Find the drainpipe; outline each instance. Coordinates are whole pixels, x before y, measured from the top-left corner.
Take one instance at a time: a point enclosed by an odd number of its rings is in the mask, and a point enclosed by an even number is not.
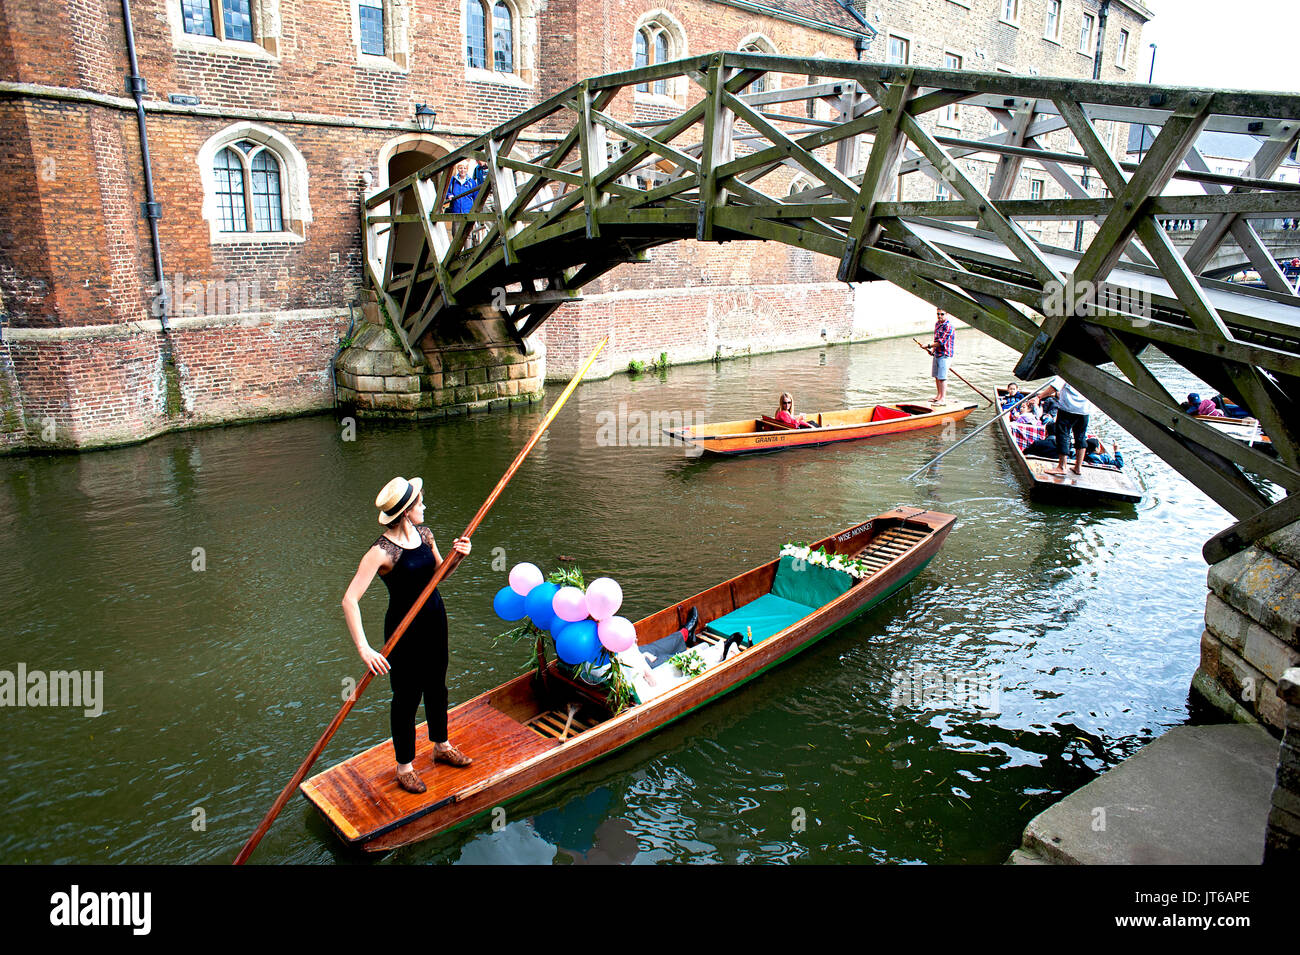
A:
[[[1093,79],[1098,81],[1101,77],[1101,70],[1104,52],[1104,40],[1109,9],[1111,4],[1111,0],[1102,0],[1098,14],[1098,31],[1097,46],[1094,58]]]
[[[870,31],[870,36],[862,35],[855,38],[856,59],[860,61],[864,52],[868,49],[872,41],[879,32],[855,6],[853,0],[840,0],[841,4],[851,16]]]
[[[126,45],[130,67],[130,72],[127,78],[127,89],[136,102],[138,130],[142,156],[145,193],[145,200],[142,211],[148,222],[153,255],[154,270],[162,306],[160,318],[164,336],[166,359],[171,362],[170,344],[168,337],[167,313],[170,302],[168,289],[163,266],[158,226],[158,221],[161,216],[161,204],[156,200],[155,196],[143,98],[147,88],[146,82],[139,72],[134,33],[129,0],[122,0],[122,6]]]

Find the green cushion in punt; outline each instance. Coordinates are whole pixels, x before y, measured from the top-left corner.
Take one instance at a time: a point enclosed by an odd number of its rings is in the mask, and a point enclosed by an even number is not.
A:
[[[791,625],[850,589],[854,581],[850,574],[805,562],[797,567],[795,558],[785,555],[780,560],[771,591],[706,625],[706,630],[722,636],[752,632],[755,645]]]
[[[818,609],[848,591],[854,583],[854,578],[847,573],[807,562],[798,565],[794,557],[786,556],[781,558],[770,593],[813,609]]]
[[[707,624],[707,630],[721,636],[729,636],[735,632],[745,636],[747,632],[752,632],[753,640],[756,644],[791,625],[811,613],[813,608],[769,593],[762,595],[755,600]]]

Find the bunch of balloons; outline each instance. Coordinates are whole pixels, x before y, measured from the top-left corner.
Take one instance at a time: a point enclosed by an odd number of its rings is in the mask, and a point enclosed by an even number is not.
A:
[[[636,644],[635,626],[624,617],[615,615],[622,603],[622,591],[617,582],[607,577],[597,578],[583,590],[572,586],[561,587],[545,580],[541,570],[531,563],[521,562],[509,572],[509,585],[498,591],[493,600],[494,611],[504,620],[515,623],[527,616],[536,627],[553,635],[557,657],[573,666],[600,662],[605,652],[618,653]]]

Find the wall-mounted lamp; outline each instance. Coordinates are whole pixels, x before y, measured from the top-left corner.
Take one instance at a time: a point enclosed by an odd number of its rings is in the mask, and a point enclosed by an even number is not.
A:
[[[432,131],[436,120],[436,111],[424,103],[416,105],[415,114],[416,121],[421,131],[426,132]]]

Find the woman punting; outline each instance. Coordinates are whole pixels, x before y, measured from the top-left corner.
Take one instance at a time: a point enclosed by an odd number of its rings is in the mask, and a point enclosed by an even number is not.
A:
[[[421,479],[396,477],[382,488],[375,502],[384,532],[364,555],[342,601],[349,632],[361,658],[373,675],[389,674],[393,695],[390,718],[398,784],[410,793],[422,793],[427,789],[414,765],[416,747],[415,718],[423,696],[430,740],[434,745],[433,760],[462,768],[472,761],[447,740],[447,711],[448,623],[443,601],[436,589],[386,659],[369,645],[363,630],[358,601],[378,573],[389,590],[389,604],[385,619],[386,641],[407,614],[443,560],[431,530],[423,525],[425,511]],[[454,553],[463,556],[470,554],[470,541],[462,537],[453,542]]]

